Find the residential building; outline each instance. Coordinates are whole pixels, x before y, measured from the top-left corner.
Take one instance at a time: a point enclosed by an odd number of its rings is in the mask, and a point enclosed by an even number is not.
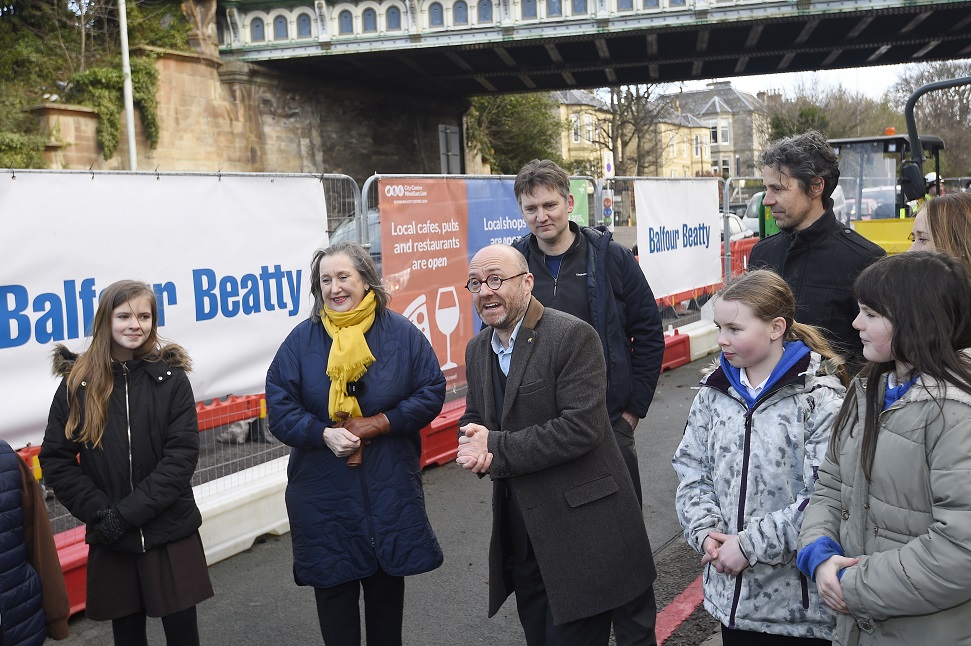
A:
[[[588,175],[596,177],[603,177],[603,161],[604,151],[610,139],[611,112],[608,105],[589,91],[571,90],[552,92],[552,97],[557,106],[559,121],[565,125],[561,134],[560,155],[564,162],[564,167],[573,174]]]
[[[654,144],[643,148],[649,151],[640,162],[638,174],[642,176],[667,177],[693,177],[704,176],[711,170],[712,164],[707,125],[691,115],[678,112],[677,100],[667,110],[663,111],[653,125]]]
[[[717,81],[708,84],[704,90],[682,92],[676,95],[682,113],[696,118],[707,127],[710,146],[711,170],[715,175],[725,177],[733,176],[758,177],[762,172],[757,162],[759,155],[769,142],[770,126],[766,104],[763,99],[733,88],[730,81]]]

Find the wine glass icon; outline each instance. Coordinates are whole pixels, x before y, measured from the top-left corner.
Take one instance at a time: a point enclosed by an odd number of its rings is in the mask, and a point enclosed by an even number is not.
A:
[[[460,312],[457,294],[454,286],[439,288],[436,301],[435,316],[436,324],[441,332],[447,336],[447,362],[441,366],[442,370],[456,368],[457,364],[451,360],[451,350],[450,337],[458,325]]]

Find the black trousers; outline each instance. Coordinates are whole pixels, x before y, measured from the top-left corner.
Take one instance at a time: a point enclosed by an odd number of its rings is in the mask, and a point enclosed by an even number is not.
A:
[[[657,610],[653,587],[650,587],[631,601],[615,610],[613,614],[613,628],[617,646],[655,646],[657,643],[655,631]],[[639,505],[642,505],[642,494],[637,455],[634,436],[634,430],[622,417],[613,425],[614,435],[632,480]]]
[[[364,592],[365,627],[368,646],[402,646],[403,607],[404,603],[404,578],[389,575],[379,567],[376,573],[363,579],[349,581],[329,588],[315,588],[316,605],[322,638],[326,646],[360,646],[361,636],[359,599],[362,587]]]
[[[831,642],[829,640],[810,638],[804,638],[755,632],[730,629],[723,624],[722,631],[723,646],[830,646]]]
[[[187,609],[161,617],[167,645],[172,646],[199,646],[200,642],[197,620],[197,614],[196,605]],[[141,611],[127,616],[111,620],[113,636],[115,646],[147,646],[146,611]]]
[[[558,625],[554,624],[544,584],[535,556],[514,562],[512,569],[517,608],[528,646],[606,646],[609,640],[612,612],[608,611],[594,616]]]

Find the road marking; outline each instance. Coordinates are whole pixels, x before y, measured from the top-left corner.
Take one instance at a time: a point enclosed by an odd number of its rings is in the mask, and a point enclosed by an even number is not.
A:
[[[702,576],[698,576],[689,586],[665,607],[657,616],[656,629],[656,635],[659,646],[674,633],[677,628],[686,620],[703,601],[703,593]]]

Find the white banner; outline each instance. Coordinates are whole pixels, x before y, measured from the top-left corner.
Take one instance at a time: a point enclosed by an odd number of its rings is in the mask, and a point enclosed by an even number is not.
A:
[[[263,392],[269,363],[287,333],[310,313],[310,263],[314,250],[327,242],[326,206],[320,178],[309,175],[249,175],[34,172],[0,173],[0,255],[3,259],[0,278],[0,436],[16,448],[40,443],[58,379],[51,376],[51,352],[56,342],[76,351],[86,350],[99,292],[118,279],[136,279],[152,284],[158,297],[161,338],[185,346],[195,365],[190,377],[197,400]]]
[[[721,282],[721,242],[722,218],[719,211],[718,184],[716,178],[656,179],[647,178],[634,180],[639,261],[657,299]]]

